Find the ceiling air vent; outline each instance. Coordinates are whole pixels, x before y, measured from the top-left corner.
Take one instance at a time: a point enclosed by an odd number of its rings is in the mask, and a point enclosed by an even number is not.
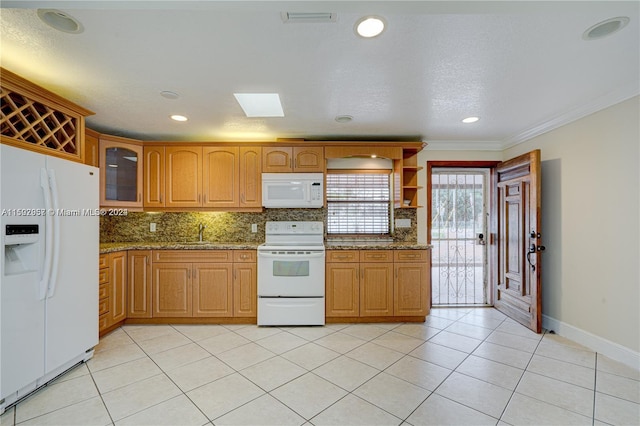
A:
[[[323,12],[319,13],[303,12],[282,12],[281,16],[284,23],[326,23],[335,22],[337,17],[337,13]]]

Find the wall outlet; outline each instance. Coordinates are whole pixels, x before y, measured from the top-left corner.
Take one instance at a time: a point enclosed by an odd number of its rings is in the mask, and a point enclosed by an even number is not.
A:
[[[252,233],[256,233],[258,232],[257,225],[258,224],[251,224],[251,231]]]
[[[150,223],[150,232],[156,232],[156,223]]]
[[[396,218],[395,223],[396,228],[410,228],[411,226],[411,219],[397,219]]]

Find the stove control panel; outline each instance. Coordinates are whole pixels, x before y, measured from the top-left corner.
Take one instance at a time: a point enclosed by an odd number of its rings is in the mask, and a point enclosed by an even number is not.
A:
[[[319,221],[268,221],[265,228],[267,235],[294,235],[298,234],[317,235],[323,235],[323,222]]]

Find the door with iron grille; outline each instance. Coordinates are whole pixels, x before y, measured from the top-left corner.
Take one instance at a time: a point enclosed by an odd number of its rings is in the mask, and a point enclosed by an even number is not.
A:
[[[431,170],[431,242],[433,246],[432,255],[432,305],[485,305],[490,304],[488,286],[487,239],[489,169],[451,168],[433,168]]]

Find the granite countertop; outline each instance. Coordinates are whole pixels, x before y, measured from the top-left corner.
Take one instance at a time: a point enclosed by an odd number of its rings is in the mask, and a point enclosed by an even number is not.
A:
[[[433,245],[421,244],[414,242],[392,242],[360,241],[325,241],[325,248],[329,250],[424,250],[431,249]]]
[[[258,248],[259,243],[218,242],[123,242],[119,243],[100,243],[100,254],[129,250],[254,250]],[[337,250],[421,250],[432,249],[431,245],[415,243],[399,242],[352,241],[328,241],[324,243],[326,249]]]
[[[257,249],[258,243],[217,242],[129,242],[124,242],[120,243],[100,243],[100,254],[128,250],[253,250]]]

